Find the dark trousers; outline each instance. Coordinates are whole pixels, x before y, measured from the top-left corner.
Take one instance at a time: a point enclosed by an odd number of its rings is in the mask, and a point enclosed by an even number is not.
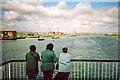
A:
[[[43,74],[44,80],[52,80],[53,74],[53,70],[49,71],[43,71]]]
[[[68,79],[70,72],[58,72],[54,78],[54,80],[68,80]]]

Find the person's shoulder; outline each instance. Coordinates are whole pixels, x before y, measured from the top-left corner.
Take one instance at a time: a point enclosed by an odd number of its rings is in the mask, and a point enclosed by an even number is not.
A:
[[[39,53],[38,52],[34,52],[34,54],[39,55]]]
[[[59,56],[64,56],[64,53],[60,53]]]
[[[27,52],[26,55],[29,55],[30,53],[31,52]]]
[[[68,56],[72,56],[68,53],[67,54]]]
[[[53,54],[54,52],[55,51],[47,50],[48,52]]]

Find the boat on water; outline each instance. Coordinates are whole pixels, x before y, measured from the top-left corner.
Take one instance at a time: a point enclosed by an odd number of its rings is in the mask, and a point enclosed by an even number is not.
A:
[[[58,36],[53,36],[52,39],[57,39],[61,37]]]
[[[46,39],[40,38],[39,37],[38,41],[44,41]]]

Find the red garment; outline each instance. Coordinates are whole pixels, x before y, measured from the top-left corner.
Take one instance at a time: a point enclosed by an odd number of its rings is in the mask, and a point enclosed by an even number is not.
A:
[[[68,80],[68,79],[70,72],[58,72],[54,78],[54,80]]]
[[[51,71],[43,71],[44,80],[52,80],[53,74],[53,70],[49,70]]]

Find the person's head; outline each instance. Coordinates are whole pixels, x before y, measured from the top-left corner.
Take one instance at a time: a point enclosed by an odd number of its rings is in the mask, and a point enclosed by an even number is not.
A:
[[[52,43],[48,43],[50,44],[47,44],[46,49],[48,49],[52,51],[53,51],[53,49],[54,45]]]
[[[29,47],[30,51],[36,51],[36,46],[34,45],[32,45]]]
[[[67,53],[68,49],[67,47],[63,47],[62,49],[63,53]]]

